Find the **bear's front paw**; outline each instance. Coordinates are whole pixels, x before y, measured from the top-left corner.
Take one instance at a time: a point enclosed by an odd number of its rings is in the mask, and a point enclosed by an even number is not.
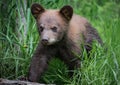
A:
[[[23,77],[18,78],[18,80],[24,81],[28,81],[28,77],[21,76]]]

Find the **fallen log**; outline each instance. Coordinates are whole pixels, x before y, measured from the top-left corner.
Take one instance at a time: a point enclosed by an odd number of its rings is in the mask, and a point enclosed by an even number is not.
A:
[[[12,80],[4,79],[0,78],[0,85],[56,85],[54,84],[42,84],[34,82],[25,81],[17,80]]]

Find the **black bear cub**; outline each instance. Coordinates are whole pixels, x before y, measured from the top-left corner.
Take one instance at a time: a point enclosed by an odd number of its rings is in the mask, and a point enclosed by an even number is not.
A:
[[[63,61],[68,66],[69,70],[73,70],[75,68],[79,68],[80,66],[80,59],[79,59],[74,55],[76,54],[80,55],[83,47],[89,52],[92,48],[91,46],[93,41],[95,40],[99,42],[100,43],[102,43],[102,41],[97,32],[90,24],[86,19],[78,15],[74,14],[73,13],[73,9],[72,7],[67,5],[63,7],[59,10],[46,10],[39,4],[36,3],[31,6],[31,10],[32,14],[36,20],[37,25],[39,34],[40,34],[40,41],[34,54],[32,58],[31,64],[30,66],[28,80],[31,81],[37,82],[44,71],[47,69],[49,61],[54,57],[56,56]]]

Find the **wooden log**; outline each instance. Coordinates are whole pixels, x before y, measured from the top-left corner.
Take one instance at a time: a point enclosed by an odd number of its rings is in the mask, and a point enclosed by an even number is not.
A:
[[[4,79],[0,78],[0,85],[56,85],[54,84],[42,84],[34,82],[25,81],[17,80],[12,80]]]

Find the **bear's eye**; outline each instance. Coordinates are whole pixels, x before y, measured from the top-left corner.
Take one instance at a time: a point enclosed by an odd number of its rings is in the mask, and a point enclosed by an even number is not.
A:
[[[40,26],[39,29],[39,30],[41,33],[44,29],[44,27]]]
[[[54,28],[51,28],[53,32],[57,32],[57,27],[52,27]]]

